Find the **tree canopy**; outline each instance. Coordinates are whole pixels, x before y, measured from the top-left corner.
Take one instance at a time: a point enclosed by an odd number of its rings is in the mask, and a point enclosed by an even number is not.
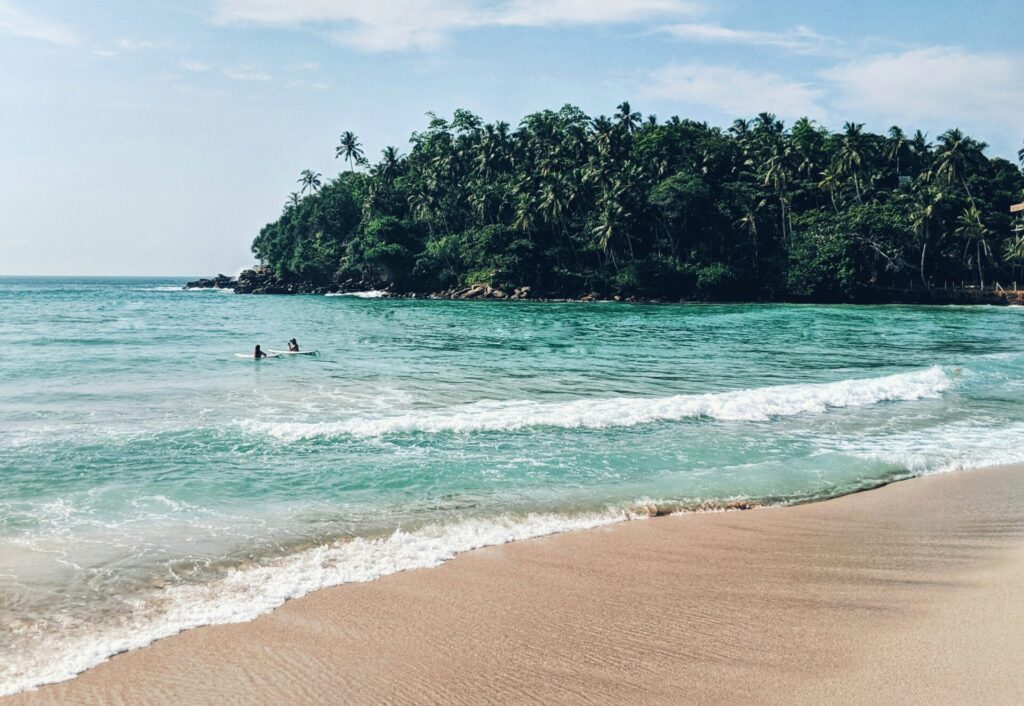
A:
[[[735,121],[727,130],[675,116],[664,122],[638,114],[624,101],[611,116],[590,117],[572,105],[527,115],[515,129],[505,122],[487,123],[468,110],[457,110],[450,119],[431,114],[425,130],[412,134],[407,155],[391,146],[371,165],[352,131],[343,132],[335,153],[349,168],[328,181],[307,169],[278,220],[265,226],[252,244],[254,254],[280,278],[322,288],[353,280],[401,291],[431,292],[479,283],[502,287],[528,286],[555,296],[574,296],[588,292],[662,298],[855,300],[872,290],[939,286],[948,281],[985,285],[1019,276],[1024,257],[1024,235],[1012,220],[1008,206],[1024,198],[1024,175],[1015,163],[985,154],[987,145],[952,128],[931,141],[920,130],[909,134],[896,125],[880,136],[851,121],[835,133],[804,117],[788,127],[770,112]]]

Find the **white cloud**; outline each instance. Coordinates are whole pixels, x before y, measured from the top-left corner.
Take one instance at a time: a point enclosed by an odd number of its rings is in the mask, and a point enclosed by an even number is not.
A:
[[[67,27],[32,15],[20,9],[6,0],[0,0],[0,34],[6,34],[18,37],[37,40],[65,46],[73,46],[79,43],[77,35]]]
[[[190,60],[188,61],[181,61],[179,64],[182,69],[192,72],[206,72],[212,68],[210,64],[200,61]]]
[[[314,91],[324,91],[331,87],[327,83],[320,81],[314,81],[308,82],[301,79],[294,79],[289,81],[285,84],[287,88],[292,88],[296,89],[303,88]]]
[[[270,75],[258,70],[255,66],[249,64],[222,68],[221,72],[226,78],[239,81],[268,81],[272,78]]]
[[[118,48],[124,51],[135,51],[151,49],[155,49],[163,45],[147,40],[137,40],[125,38],[122,38],[115,43]]]
[[[165,42],[159,43],[148,40],[139,40],[123,38],[113,43],[110,47],[105,48],[101,47],[95,48],[91,50],[93,54],[104,57],[113,57],[123,53],[163,48],[169,45]]]
[[[535,27],[570,24],[602,24],[632,22],[657,17],[668,18],[694,14],[699,7],[694,0],[378,0],[372,3],[361,0],[294,0],[285,3],[274,0],[215,0],[215,19],[223,23],[243,23],[287,27],[307,27],[318,30],[333,40],[368,51],[381,51],[431,48],[440,44],[454,31],[493,26]]]
[[[974,53],[958,48],[932,47],[891,54],[876,55],[842,64],[823,71],[820,75],[833,86],[836,92],[835,105],[854,114],[870,114],[890,121],[910,124],[975,126],[1006,131],[1019,140],[1024,112],[1024,58],[1017,56],[989,53]]]
[[[725,43],[755,46],[765,46],[779,48],[800,53],[822,53],[836,50],[839,43],[836,39],[817,33],[805,26],[800,26],[781,32],[738,30],[711,23],[680,23],[662,27],[661,31],[681,39],[710,43]]]
[[[679,103],[683,109],[696,105],[711,108],[730,118],[750,116],[763,111],[773,112],[784,118],[810,116],[821,120],[828,112],[822,105],[822,90],[806,83],[791,80],[770,72],[750,71],[734,67],[705,65],[700,63],[671,64],[654,72],[641,90],[642,97]]]
[[[680,0],[512,0],[500,6],[494,24],[517,26],[542,26],[558,24],[602,24],[634,22],[655,17],[664,17],[695,14],[701,8],[697,3]]]

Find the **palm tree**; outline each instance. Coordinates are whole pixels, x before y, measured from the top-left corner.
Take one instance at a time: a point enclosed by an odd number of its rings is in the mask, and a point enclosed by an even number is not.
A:
[[[300,194],[297,192],[291,192],[286,203],[286,209],[296,207],[300,204]]]
[[[382,152],[382,159],[378,168],[378,172],[386,183],[392,183],[399,173],[401,168],[401,156],[397,148],[393,146],[387,146]]]
[[[868,155],[869,148],[863,132],[863,123],[846,122],[837,158],[837,168],[841,174],[852,177],[858,202],[862,204],[861,190],[859,176],[862,166]]]
[[[322,175],[307,169],[301,172],[298,182],[302,186],[300,194],[313,193],[319,190],[322,184],[321,179]]]
[[[766,112],[762,112],[754,119],[754,131],[762,134],[775,135],[781,135],[784,130],[784,125],[782,121],[778,119],[774,113]]]
[[[1015,261],[1019,262],[1024,261],[1024,230],[1017,230],[1014,239],[1007,242],[1006,251],[1006,259],[1010,261]]]
[[[965,239],[965,260],[969,267],[972,258],[977,267],[980,287],[984,291],[985,285],[982,260],[984,256],[991,257],[991,248],[988,241],[991,231],[981,222],[981,214],[977,207],[972,204],[958,217],[956,233]],[[969,255],[973,244],[975,252],[973,258]]]
[[[727,131],[735,137],[739,138],[746,135],[750,129],[750,121],[745,119],[740,118],[735,120]]]
[[[339,144],[336,149],[336,158],[343,158],[349,163],[350,171],[354,171],[354,163],[361,163],[364,159],[363,151],[357,137],[350,131],[344,131],[339,138]]]
[[[983,151],[988,145],[964,135],[960,129],[954,128],[943,133],[939,138],[939,144],[933,168],[933,176],[950,185],[960,183],[971,205],[974,206],[974,200],[967,183],[967,175],[983,161]]]
[[[939,207],[944,197],[943,193],[933,186],[921,184],[914,192],[914,199],[911,205],[911,213],[912,225],[920,247],[920,276],[926,288],[930,287],[925,271],[926,254],[930,238],[931,226],[935,222]]]
[[[820,173],[821,178],[816,185],[822,189],[828,189],[830,195],[830,199],[834,210],[837,215],[840,213],[836,202],[835,193],[836,188],[839,184],[839,178],[835,169],[828,168]]]
[[[632,112],[630,104],[624,100],[617,108],[617,111],[614,116],[620,128],[625,134],[630,135],[634,132],[641,121],[642,117],[639,112]]]
[[[902,174],[901,165],[901,159],[906,153],[910,144],[904,131],[900,127],[893,125],[888,132],[889,137],[886,156],[891,162],[895,162],[896,171],[898,176]]]
[[[796,172],[809,178],[816,172],[821,143],[821,137],[812,120],[807,117],[801,117],[793,125],[791,132],[791,138],[798,161]]]
[[[908,150],[914,176],[919,174],[930,164],[932,146],[927,137],[927,134],[918,129],[910,139],[908,145]]]
[[[760,168],[760,176],[764,186],[770,186],[780,204],[780,211],[781,233],[783,241],[787,240],[787,222],[786,199],[789,180],[789,169],[788,162],[790,154],[790,148],[785,140],[778,135],[767,148],[767,155]]]

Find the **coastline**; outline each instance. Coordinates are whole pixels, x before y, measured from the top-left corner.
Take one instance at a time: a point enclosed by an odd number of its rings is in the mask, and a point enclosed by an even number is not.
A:
[[[8,697],[0,703],[212,703],[216,701],[270,703],[592,700],[812,702],[841,698],[844,702],[1011,701],[1024,684],[1014,662],[1024,640],[1024,615],[1013,593],[1024,575],[1024,466],[1007,466],[917,478],[823,502],[751,512],[685,514],[557,535],[467,552],[439,567],[392,574],[373,582],[322,589],[247,623],[201,627],[115,657],[69,681]]]
[[[374,298],[451,300],[460,301],[485,300],[494,301],[571,302],[616,302],[650,304],[675,303],[773,303],[842,304],[981,305],[1024,305],[1024,290],[963,288],[897,289],[877,288],[864,290],[849,298],[789,297],[764,299],[722,298],[676,298],[641,295],[627,291],[609,292],[587,291],[540,291],[528,285],[503,289],[483,283],[441,291],[393,291],[389,285],[348,281],[327,286],[301,281],[282,280],[265,268],[244,271],[234,278],[221,274],[211,278],[202,278],[187,282],[181,289],[190,290],[218,289],[232,291],[237,294],[252,294],[354,296],[372,294]]]

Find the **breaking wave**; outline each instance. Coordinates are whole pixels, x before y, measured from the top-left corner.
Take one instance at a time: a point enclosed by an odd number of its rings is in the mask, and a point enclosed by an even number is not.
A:
[[[937,397],[953,385],[953,378],[940,367],[936,366],[924,370],[881,377],[822,383],[784,385],[695,395],[690,394],[656,398],[633,398],[583,399],[565,402],[511,401],[485,401],[443,409],[406,412],[402,414],[319,422],[279,422],[252,420],[240,422],[245,431],[267,434],[283,441],[349,436],[369,437],[408,433],[464,433],[519,430],[532,427],[587,428],[629,427],[655,422],[702,418],[729,421],[765,421],[773,418],[824,412],[832,408],[856,407],[891,401],[905,401]]]

